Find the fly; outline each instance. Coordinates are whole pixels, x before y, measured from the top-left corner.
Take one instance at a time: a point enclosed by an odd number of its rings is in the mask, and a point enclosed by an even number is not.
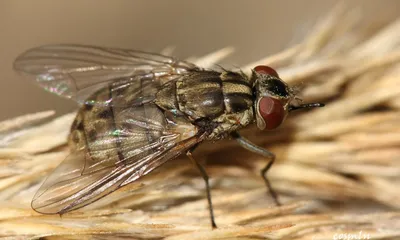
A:
[[[230,137],[236,139],[241,146],[268,159],[268,164],[260,171],[265,183],[275,202],[279,204],[277,197],[266,176],[275,159],[274,154],[250,142],[239,134],[238,130],[255,123],[260,130],[271,130],[277,128],[285,119],[290,111],[305,108],[323,107],[321,103],[295,105],[291,104],[296,95],[289,86],[281,80],[275,70],[267,66],[258,66],[254,68],[250,77],[238,72],[224,70],[216,71],[203,69],[191,63],[158,54],[131,50],[79,45],[50,45],[31,49],[19,56],[13,65],[17,71],[33,76],[37,84],[46,90],[63,97],[76,100],[81,106],[72,125],[68,140],[70,154],[48,177],[33,198],[31,205],[35,211],[45,214],[62,214],[85,206],[140,178],[170,160],[184,153],[199,170],[205,182],[212,228],[216,227],[213,211],[208,176],[203,166],[193,158],[192,153],[196,146],[207,140],[217,140]]]

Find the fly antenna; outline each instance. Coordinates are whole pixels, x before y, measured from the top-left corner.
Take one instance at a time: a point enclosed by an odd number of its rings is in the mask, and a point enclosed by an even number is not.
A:
[[[300,109],[306,109],[318,107],[323,107],[326,105],[322,103],[310,103],[308,104],[302,104],[298,106],[290,105],[289,108],[289,112]]]

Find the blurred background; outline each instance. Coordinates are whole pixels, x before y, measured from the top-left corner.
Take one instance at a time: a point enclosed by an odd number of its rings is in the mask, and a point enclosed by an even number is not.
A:
[[[200,56],[227,46],[235,46],[236,52],[222,64],[227,68],[238,66],[254,61],[288,47],[301,40],[317,19],[322,17],[339,2],[335,0],[301,0],[297,1],[287,0],[221,0],[217,1],[207,0],[198,1],[176,0],[163,1],[127,0],[115,0],[111,1],[101,0],[66,1],[44,0],[31,1],[17,0],[1,0],[0,5],[0,120],[32,112],[54,109],[60,114],[73,110],[77,107],[72,101],[66,100],[46,92],[12,71],[12,63],[17,55],[30,48],[41,45],[59,43],[75,43],[134,49],[158,52],[169,46],[175,46],[174,56],[184,59],[193,56]],[[375,1],[371,0],[353,0],[346,3],[355,11],[369,11],[372,18],[377,11],[385,10],[388,16],[400,16],[400,1],[396,0]]]

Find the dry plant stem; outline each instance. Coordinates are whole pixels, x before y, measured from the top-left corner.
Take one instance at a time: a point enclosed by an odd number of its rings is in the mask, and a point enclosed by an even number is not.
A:
[[[62,216],[42,215],[31,210],[30,201],[43,180],[69,153],[66,143],[66,138],[75,113],[68,114],[43,124],[38,124],[52,115],[53,111],[30,114],[0,123],[1,144],[0,155],[0,236],[9,239],[120,239],[128,238],[177,239],[288,239],[298,240],[313,239],[333,239],[338,233],[356,237],[360,232],[370,239],[400,239],[400,233],[400,129],[399,125],[400,115],[400,20],[384,21],[378,15],[371,17],[358,12],[346,12],[347,8],[343,3],[322,19],[303,41],[288,49],[241,68],[247,73],[256,65],[265,64],[277,67],[281,78],[300,89],[300,97],[308,101],[321,101],[327,104],[325,108],[292,114],[278,131],[266,133],[250,128],[241,132],[251,140],[276,154],[276,162],[268,173],[269,179],[284,205],[275,207],[271,198],[265,192],[265,185],[258,172],[266,165],[266,159],[241,149],[233,140],[201,145],[194,154],[195,160],[205,161],[212,195],[215,216],[220,228],[211,231],[203,180],[184,156],[166,164],[156,173],[123,188],[85,208]],[[229,47],[192,61],[204,67],[211,67],[234,51]],[[170,47],[163,51],[171,55],[174,48]]]

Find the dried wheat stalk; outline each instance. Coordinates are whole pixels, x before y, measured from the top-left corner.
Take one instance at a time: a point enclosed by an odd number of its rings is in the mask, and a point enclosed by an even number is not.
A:
[[[376,19],[345,12],[339,7],[318,24],[305,40],[292,48],[243,67],[245,71],[258,64],[265,64],[277,67],[282,79],[293,85],[300,84],[301,96],[309,101],[315,100],[327,103],[325,108],[289,117],[288,121],[277,131],[267,133],[249,129],[243,133],[252,140],[276,153],[278,160],[269,173],[270,180],[285,204],[281,207],[274,207],[258,173],[265,161],[239,148],[232,140],[203,146],[195,154],[197,158],[207,161],[207,169],[212,179],[212,190],[216,219],[219,227],[216,231],[210,228],[203,181],[185,158],[179,158],[163,166],[158,174],[152,174],[137,184],[132,184],[81,210],[59,216],[40,215],[30,209],[30,200],[42,181],[67,155],[66,137],[75,113],[68,114],[43,124],[37,123],[54,113],[50,112],[31,114],[0,123],[1,148],[0,153],[0,236],[10,239],[35,239],[41,237],[48,239],[117,239],[130,238],[179,239],[213,239],[217,238],[238,239],[333,239],[336,234],[354,234],[365,239],[400,239],[400,128],[397,124],[400,119],[400,20],[376,23]],[[207,68],[234,51],[227,48],[195,61]]]

